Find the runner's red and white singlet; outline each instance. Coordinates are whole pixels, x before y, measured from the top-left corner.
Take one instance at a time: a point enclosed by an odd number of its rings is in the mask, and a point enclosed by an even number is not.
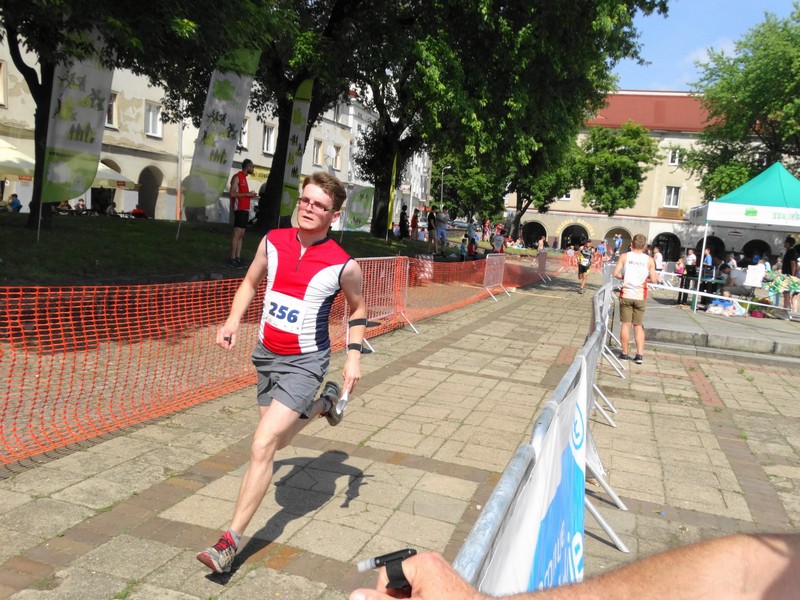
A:
[[[247,194],[250,192],[246,174],[242,171],[235,174],[233,179],[237,182],[236,191],[243,194]],[[232,198],[233,210],[245,210],[249,211],[250,208],[251,196],[240,196]]]
[[[329,316],[331,307],[340,287],[340,277],[345,266],[351,258],[334,240],[327,238],[307,248],[301,258],[297,227],[271,230],[265,238],[268,267],[266,290],[259,334],[259,340],[266,349],[277,354],[288,355],[319,351],[330,347],[329,329]]]

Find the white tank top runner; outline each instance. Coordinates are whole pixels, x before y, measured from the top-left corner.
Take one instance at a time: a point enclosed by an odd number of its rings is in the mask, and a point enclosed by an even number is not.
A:
[[[624,273],[621,297],[636,300],[641,300],[646,298],[646,282],[649,276],[649,256],[643,252],[639,253],[631,251],[626,254],[626,263]]]

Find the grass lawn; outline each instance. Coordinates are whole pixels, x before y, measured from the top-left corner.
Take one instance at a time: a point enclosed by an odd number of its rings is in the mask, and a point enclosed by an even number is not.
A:
[[[0,286],[30,285],[83,285],[99,283],[141,283],[176,278],[188,280],[213,274],[228,278],[241,276],[245,271],[227,266],[232,228],[228,225],[216,223],[182,223],[177,241],[178,223],[171,221],[54,215],[52,230],[41,230],[40,241],[36,242],[36,231],[25,228],[28,215],[3,212],[0,216]],[[365,233],[345,232],[341,244],[353,257],[413,256],[427,251],[426,242],[392,240],[388,242]],[[247,232],[241,257],[250,262],[261,238],[258,234]],[[340,232],[333,232],[334,239],[339,241]]]

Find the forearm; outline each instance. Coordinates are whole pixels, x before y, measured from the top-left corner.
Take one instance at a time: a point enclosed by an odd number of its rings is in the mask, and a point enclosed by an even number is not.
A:
[[[616,600],[655,600],[668,597],[675,600],[686,600],[698,598],[735,598],[739,600],[785,599],[794,598],[800,582],[800,535],[769,535],[751,536],[739,535],[714,540],[674,550],[645,559],[577,585],[551,589],[538,593],[514,596],[507,600],[596,600],[612,598]]]

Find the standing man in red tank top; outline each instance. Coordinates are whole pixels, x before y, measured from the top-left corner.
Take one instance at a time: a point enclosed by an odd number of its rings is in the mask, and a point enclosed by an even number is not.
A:
[[[241,258],[241,249],[246,227],[249,220],[251,198],[257,196],[257,192],[251,192],[247,180],[247,175],[252,175],[254,168],[253,162],[249,159],[245,159],[242,163],[242,169],[231,178],[230,188],[231,210],[234,217],[234,228],[231,243],[229,265],[236,268],[244,268],[245,265]]]

